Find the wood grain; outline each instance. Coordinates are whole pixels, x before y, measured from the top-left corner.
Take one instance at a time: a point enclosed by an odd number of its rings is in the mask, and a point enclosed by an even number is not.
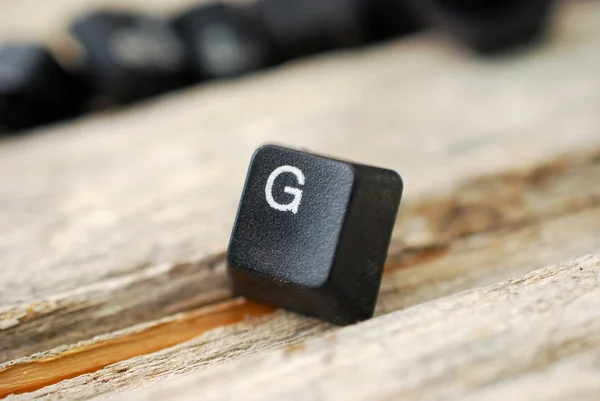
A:
[[[407,183],[405,202],[395,235],[395,251],[439,246],[454,238],[563,212],[595,202],[597,181],[585,179],[584,170],[595,169],[600,141],[600,122],[595,117],[600,98],[600,44],[595,39],[599,27],[598,4],[572,3],[561,15],[552,45],[526,54],[514,54],[489,62],[473,59],[425,36],[368,49],[330,55],[282,67],[265,74],[189,90],[121,112],[93,116],[77,122],[44,129],[25,138],[4,140],[0,147],[0,215],[2,275],[0,291],[0,360],[7,360],[225,299],[222,259],[249,157],[256,146],[271,141],[399,170]],[[460,113],[457,107],[455,93],[461,93]],[[541,165],[548,166],[546,173],[535,173]],[[556,175],[566,179],[555,185]]]
[[[530,170],[507,172],[462,183],[444,197],[424,199],[415,206],[407,204],[396,226],[396,233],[406,231],[406,237],[398,236],[392,244],[390,260],[409,265],[416,263],[423,254],[445,249],[452,240],[466,235],[525,225],[553,217],[573,213],[600,205],[600,157],[588,151],[583,154],[564,157],[545,163]],[[47,314],[36,304],[32,313],[18,325],[5,328],[0,334],[6,359],[50,348],[61,343],[72,342],[128,325],[161,317],[177,311],[206,305],[229,298],[224,269],[224,255],[217,255],[214,259],[199,263],[185,263],[145,270],[136,280],[114,280],[85,293],[56,300]],[[411,235],[410,226],[427,221],[428,241],[419,245],[407,246],[403,240]],[[19,308],[5,310],[4,316],[23,314]],[[438,274],[439,279],[451,273],[451,269]],[[48,326],[49,319],[57,329]],[[3,321],[8,327],[9,318]],[[460,270],[456,276],[466,273]]]
[[[405,309],[464,290],[519,276],[558,260],[563,260],[600,249],[600,207],[524,226],[474,236],[454,241],[444,250],[422,255],[409,261],[404,258],[392,258],[388,263],[377,307],[377,314],[382,315],[401,309]],[[335,328],[322,322],[281,311],[263,318],[210,331],[180,345],[147,355],[143,355],[116,363],[99,370],[23,395],[25,399],[50,397],[85,398],[136,388],[164,378],[207,369],[271,349],[290,346],[327,331],[332,332]],[[83,349],[94,348],[101,350],[103,345],[114,341],[132,343],[127,338],[153,338],[144,331],[156,326],[149,323],[70,347],[63,347],[4,364],[14,370],[22,370],[38,361],[70,359],[73,352]],[[162,320],[156,323],[168,327],[170,321],[197,319],[197,313],[191,313],[189,318]],[[2,373],[0,364],[0,387],[8,379]],[[46,371],[54,375],[51,364]],[[144,343],[133,348],[145,348]]]
[[[507,399],[516,400],[573,398],[583,400],[597,400],[600,390],[600,254],[594,254],[538,270],[524,276],[423,304],[342,329],[296,346],[270,352],[195,373],[183,378],[167,380],[137,391],[124,393],[121,397],[110,396],[106,399],[194,399],[201,395],[203,399],[320,400],[375,400],[396,399],[419,400],[460,399]]]
[[[276,308],[256,304],[246,300],[237,300],[183,316],[179,316],[153,324],[146,324],[144,329],[125,335],[114,334],[110,339],[98,339],[87,344],[79,344],[53,357],[36,358],[30,361],[13,364],[0,370],[0,397],[32,391],[74,377],[101,369],[106,366],[122,360],[157,351],[188,340],[212,329],[229,325],[255,317],[273,313]]]

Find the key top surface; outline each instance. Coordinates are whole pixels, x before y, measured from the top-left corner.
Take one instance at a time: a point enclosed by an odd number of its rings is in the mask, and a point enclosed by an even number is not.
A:
[[[274,279],[290,281],[310,287],[320,287],[327,279],[329,271],[328,267],[332,262],[349,200],[354,178],[350,165],[320,157],[273,147],[265,147],[257,152],[253,158],[231,245],[235,249],[245,248],[243,254],[233,253],[231,262]]]

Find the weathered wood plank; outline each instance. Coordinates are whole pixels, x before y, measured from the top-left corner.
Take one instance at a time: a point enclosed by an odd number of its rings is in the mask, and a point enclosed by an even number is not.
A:
[[[20,363],[12,364],[6,369],[0,368],[0,398],[10,394],[33,391],[48,385],[86,373],[96,371],[110,364],[129,358],[163,349],[188,340],[212,329],[247,320],[252,317],[267,315],[274,312],[275,308],[239,299],[197,312],[147,324],[135,331],[131,330],[125,335],[114,333],[109,338],[93,340],[85,344],[55,350],[59,358],[46,357],[26,358]]]
[[[406,180],[406,217],[396,232],[395,248],[432,246],[465,234],[539,218],[594,198],[598,180],[583,185],[575,179],[576,196],[561,200],[563,187],[554,185],[554,174],[543,174],[536,192],[521,191],[520,185],[531,187],[536,182],[535,167],[568,154],[566,170],[557,169],[560,178],[597,164],[597,155],[581,151],[600,148],[600,123],[595,116],[600,99],[600,44],[595,39],[600,26],[597,3],[575,3],[566,8],[552,45],[524,55],[507,56],[491,63],[471,59],[423,36],[404,42],[314,59],[241,80],[194,89],[126,111],[90,117],[80,122],[41,130],[40,135],[4,141],[0,147],[0,232],[0,256],[3,265],[0,293],[0,358],[5,360],[227,298],[223,290],[222,259],[249,156],[255,147],[270,140],[399,170]],[[476,175],[509,178],[504,181],[469,181]],[[461,109],[470,111],[457,113],[455,93],[461,93]],[[482,205],[499,194],[503,196],[492,207]],[[502,176],[507,171],[515,171],[515,176]]]
[[[600,250],[600,206],[592,209],[527,225],[470,237],[454,241],[442,251],[439,250],[412,260],[392,258],[388,264],[377,309],[379,315],[406,308],[440,297],[524,274],[558,260]],[[278,312],[261,319],[221,328],[204,334],[198,330],[198,337],[183,344],[159,352],[141,356],[110,365],[103,369],[46,387],[36,392],[22,395],[26,399],[52,397],[85,398],[133,388],[167,377],[200,370],[267,350],[291,345],[334,328],[327,324],[285,312]],[[51,383],[82,372],[80,365],[65,369],[63,360],[72,361],[80,356],[91,358],[87,363],[100,368],[107,359],[120,357],[112,352],[114,342],[130,344],[132,351],[146,348],[145,342],[133,343],[152,336],[143,333],[154,330],[155,325],[166,331],[171,323],[176,333],[182,322],[198,319],[197,313],[191,313],[189,317],[178,317],[168,320],[163,319],[155,324],[147,324],[69,347],[63,347],[34,356],[17,360],[0,366],[0,396],[3,384],[12,386],[13,391],[32,389],[31,383]],[[87,352],[91,349],[103,358],[94,357]],[[25,371],[32,372],[31,376],[19,375]]]
[[[120,397],[107,397],[111,399],[197,399],[200,395],[203,399],[320,400],[374,400],[395,399],[418,400],[461,399],[510,399],[518,400],[545,399],[544,395],[557,400],[563,395],[583,400],[598,400],[600,386],[600,254],[593,254],[557,265],[547,267],[521,277],[423,304],[342,329],[303,344],[263,354],[192,374],[188,377],[163,381],[136,392],[126,392]]]
[[[400,258],[410,265],[412,255],[446,247],[451,239],[475,232],[484,232],[500,228],[523,225],[558,215],[573,213],[600,205],[600,160],[594,152],[560,158],[525,171],[507,172],[462,183],[444,197],[422,199],[418,205],[408,204],[399,219],[395,232],[405,232],[407,238],[411,234],[410,227],[425,220],[429,229],[429,240],[418,247],[406,247],[401,235],[392,243],[391,260]],[[25,307],[9,309],[4,312],[5,331],[0,331],[0,337],[5,359],[46,349],[59,344],[72,342],[114,329],[116,324],[121,327],[167,315],[178,310],[205,305],[228,298],[224,266],[224,255],[220,255],[206,262],[161,266],[138,273],[135,280],[114,279],[95,287],[90,291],[56,299],[53,304],[41,303],[40,309],[53,307],[48,316],[34,316],[10,328],[10,314],[17,319]],[[444,276],[450,275],[451,269],[445,271]],[[47,326],[50,318],[53,326]],[[457,272],[458,277],[465,272]]]

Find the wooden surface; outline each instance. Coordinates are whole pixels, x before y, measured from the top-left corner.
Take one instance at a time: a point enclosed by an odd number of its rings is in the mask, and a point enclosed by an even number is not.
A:
[[[600,253],[541,269],[521,277],[423,304],[351,327],[337,330],[316,340],[235,362],[219,368],[206,369],[183,379],[175,380],[121,396],[122,400],[143,399],[224,399],[297,400],[382,399],[430,400],[439,399],[485,399],[492,396],[498,399],[543,400],[583,399],[597,400],[600,393]],[[516,377],[521,381],[520,386],[515,384]],[[539,375],[545,375],[546,380],[540,380]]]
[[[102,114],[0,142],[0,275],[0,394],[25,393],[11,398],[151,397],[164,398],[163,381],[183,399],[207,390],[217,398],[290,396],[334,399],[338,390],[362,399],[413,398],[533,399],[528,394],[559,396],[580,389],[580,399],[598,399],[598,292],[600,237],[600,61],[600,3],[575,2],[563,7],[550,45],[489,60],[476,60],[427,34],[397,42],[307,60],[242,79],[194,88],[117,112]],[[231,299],[226,287],[224,253],[249,158],[254,148],[268,141],[394,169],[402,174],[406,187],[374,320],[343,330],[311,319]],[[231,387],[226,382],[253,364],[263,368]],[[307,371],[290,382],[284,373],[297,370]],[[544,268],[586,254],[597,255]],[[168,378],[190,373],[187,379]],[[440,321],[440,309],[449,312]]]
[[[463,290],[502,280],[509,277],[516,277],[557,260],[562,260],[600,249],[600,207],[583,212],[571,214],[513,230],[504,230],[455,241],[449,248],[410,262],[398,260],[393,255],[388,264],[378,305],[378,315],[410,307]],[[233,325],[207,332],[199,331],[197,338],[159,352],[126,360],[42,389],[32,394],[23,394],[24,398],[55,396],[78,398],[94,396],[135,388],[169,376],[192,372],[274,348],[296,344],[306,339],[335,329],[326,324],[289,313],[265,314],[261,319]],[[40,354],[34,357],[15,360],[4,374],[13,378],[19,373],[39,366],[39,361],[57,376],[82,369],[82,364],[76,364],[72,370],[65,370],[62,366],[80,355],[97,367],[102,367],[103,361],[89,353],[89,349],[97,349],[105,358],[115,343],[127,341],[133,350],[147,344],[135,344],[140,336],[158,326],[171,328],[170,319],[159,321],[151,325],[141,325],[116,334],[100,337],[90,341]],[[196,313],[186,313],[186,320],[197,319]],[[13,381],[13,385],[25,387],[31,383]],[[179,317],[175,317],[173,326],[175,333]]]

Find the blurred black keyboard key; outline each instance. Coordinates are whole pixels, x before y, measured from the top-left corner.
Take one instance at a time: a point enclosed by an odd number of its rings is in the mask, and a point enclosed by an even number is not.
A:
[[[423,25],[417,17],[412,9],[406,4],[406,0],[363,0],[365,4],[365,29],[368,40],[373,41],[381,40],[413,33],[421,29]]]
[[[348,324],[369,318],[373,315],[389,244],[402,193],[403,185],[400,176],[394,171],[346,162],[275,146],[265,146],[258,149],[252,158],[228,250],[229,279],[234,293],[260,302],[269,303],[338,324]]]
[[[139,14],[102,11],[83,16],[70,27],[76,39],[83,47],[85,54],[85,75],[90,86],[99,97],[111,103],[126,103],[159,94],[182,86],[188,81],[185,74],[186,60],[186,51],[185,46],[169,23],[156,18]]]
[[[235,76],[265,67],[271,64],[272,52],[259,22],[251,11],[251,5],[245,5],[231,6],[220,3],[213,3],[198,6],[185,11],[174,19],[173,23],[183,41],[187,44],[190,70],[196,80],[215,79]]]
[[[509,49],[515,46],[532,42],[542,37],[545,31],[554,0],[411,0],[407,0],[416,13],[427,22],[448,32],[479,53],[493,53]]]
[[[316,52],[361,44],[365,40],[364,29],[364,4],[362,0],[258,0],[257,7],[263,25],[275,49],[278,61],[282,61]]]
[[[75,116],[81,111],[85,98],[85,93],[72,75],[65,70],[46,49],[39,45],[25,44],[10,44],[0,47],[0,133],[9,133]]]

